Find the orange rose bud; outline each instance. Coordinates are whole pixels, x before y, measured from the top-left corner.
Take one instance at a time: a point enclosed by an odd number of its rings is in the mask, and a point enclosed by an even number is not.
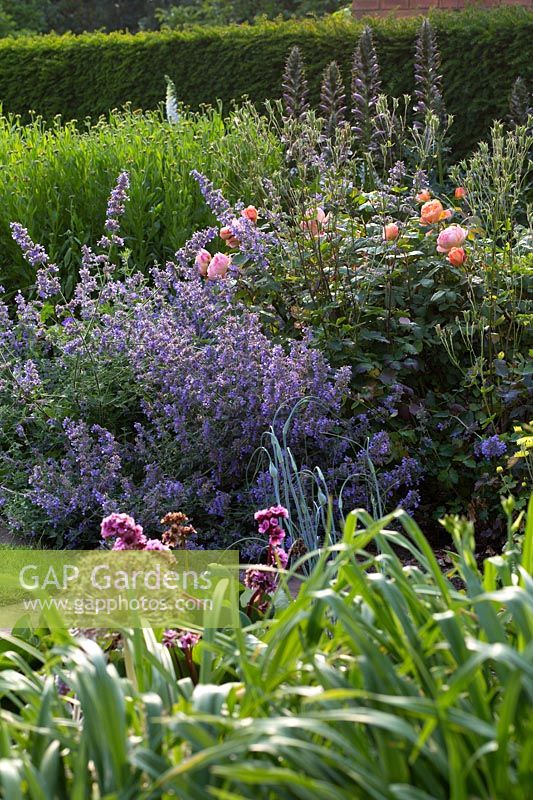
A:
[[[397,224],[393,223],[388,223],[390,224],[385,225],[383,231],[383,236],[384,240],[388,241],[392,241],[399,237],[399,229]]]
[[[466,258],[466,253],[463,247],[454,247],[450,249],[447,255],[448,261],[454,266],[459,267],[465,262]]]
[[[426,189],[418,193],[415,198],[418,202],[423,203],[427,202],[431,200],[431,196],[429,191]]]
[[[241,215],[249,220],[254,223],[258,221],[257,220],[259,215],[257,210],[255,206],[250,205],[241,211]]]
[[[463,187],[456,187],[454,191],[454,196],[456,199],[461,200],[465,198],[467,193],[466,189]]]

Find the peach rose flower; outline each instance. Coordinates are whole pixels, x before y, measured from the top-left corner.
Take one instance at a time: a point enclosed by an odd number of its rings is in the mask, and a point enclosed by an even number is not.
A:
[[[431,200],[431,196],[429,191],[426,189],[418,193],[415,198],[418,202],[423,203],[427,202]]]
[[[467,193],[466,189],[463,187],[456,187],[454,191],[454,196],[456,199],[461,200],[465,198]]]
[[[225,226],[220,229],[219,233],[220,237],[221,238],[225,241],[229,240],[233,235],[233,234],[229,226]]]
[[[212,258],[211,254],[207,250],[203,248],[198,251],[195,260],[195,264],[199,273],[203,277],[207,277],[208,267],[210,262]]]
[[[241,211],[241,215],[249,220],[254,223],[258,221],[258,212],[255,206],[250,205]]]
[[[388,241],[392,241],[398,238],[399,234],[399,229],[397,223],[390,223],[385,225],[383,231],[383,236],[384,240]]]
[[[465,250],[461,247],[452,247],[449,251],[447,255],[448,261],[454,266],[459,267],[465,262],[466,258],[466,254]]]
[[[452,210],[444,210],[440,200],[433,199],[424,203],[420,211],[420,224],[427,225],[436,223],[445,219],[449,219],[452,214]]]
[[[302,221],[300,226],[302,230],[310,232],[312,236],[317,237],[323,235],[326,226],[329,220],[329,215],[327,215],[321,207],[314,209],[310,209],[306,212],[305,219]]]
[[[463,244],[468,234],[467,230],[458,225],[451,225],[440,232],[440,233],[437,239],[437,251],[440,253],[448,253],[453,248],[460,248]]]
[[[212,258],[208,266],[207,273],[208,280],[216,280],[220,278],[225,278],[228,272],[228,270],[231,264],[231,258],[223,253],[217,252]]]

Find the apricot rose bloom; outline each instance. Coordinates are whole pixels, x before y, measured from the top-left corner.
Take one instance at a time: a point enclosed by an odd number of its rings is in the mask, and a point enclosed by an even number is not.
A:
[[[466,189],[463,187],[456,187],[454,193],[454,197],[459,200],[461,200],[465,198],[467,193]]]
[[[317,237],[322,235],[329,220],[329,215],[327,215],[321,207],[309,209],[306,213],[305,218],[301,223],[302,230],[310,232],[312,236]]]
[[[440,232],[440,233],[437,239],[437,251],[440,253],[448,253],[453,248],[460,248],[463,244],[468,234],[467,230],[458,225],[451,225]]]
[[[241,211],[241,215],[249,220],[254,223],[257,222],[258,216],[258,212],[255,206],[249,205]]]
[[[207,273],[207,278],[210,280],[215,280],[226,277],[229,267],[231,264],[231,258],[223,253],[217,252],[212,258],[208,266]]]
[[[392,241],[399,237],[399,229],[397,224],[393,223],[390,223],[384,226],[383,235],[384,240],[388,241]]]
[[[212,258],[211,254],[205,249],[203,248],[198,251],[195,260],[195,264],[200,275],[206,277],[207,275],[208,267]]]
[[[429,191],[426,189],[418,193],[415,198],[418,202],[423,203],[427,202],[431,200],[431,196]]]
[[[466,258],[466,254],[465,250],[461,247],[452,247],[447,255],[448,261],[454,266],[459,267],[465,262]]]
[[[450,218],[452,214],[452,210],[444,210],[440,201],[435,199],[424,203],[420,212],[420,224],[425,225],[429,225]]]

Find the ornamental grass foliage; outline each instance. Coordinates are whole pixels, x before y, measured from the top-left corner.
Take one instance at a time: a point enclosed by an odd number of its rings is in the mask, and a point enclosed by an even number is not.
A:
[[[319,562],[291,601],[286,581],[298,573],[279,570],[268,608],[251,620],[243,614],[241,630],[166,630],[154,628],[111,634],[52,632],[39,641],[34,631],[0,632],[0,694],[3,710],[0,744],[0,792],[11,800],[40,800],[44,797],[134,797],[140,800],[156,800],[174,796],[187,800],[209,797],[269,800],[367,800],[496,800],[525,800],[531,785],[532,632],[533,500],[522,546],[512,503],[507,502],[509,538],[502,556],[477,564],[472,525],[455,517],[444,522],[456,548],[452,573],[442,570],[426,537],[408,515],[398,511],[376,521],[362,510],[349,515],[341,542],[322,551]],[[282,508],[261,511],[264,520],[281,517]],[[256,587],[259,575],[249,576]]]

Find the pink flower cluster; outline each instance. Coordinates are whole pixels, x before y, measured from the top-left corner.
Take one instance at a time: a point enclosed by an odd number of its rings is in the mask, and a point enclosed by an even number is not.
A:
[[[258,530],[261,535],[269,534],[269,547],[280,547],[285,537],[285,533],[281,527],[280,520],[288,518],[288,510],[280,505],[255,512],[254,518],[258,524]]]
[[[284,570],[287,566],[289,557],[282,545],[286,535],[281,525],[281,519],[288,519],[288,512],[285,507],[278,505],[256,512],[254,517],[258,524],[259,533],[263,535],[268,534],[269,540],[267,562],[268,566]],[[267,605],[264,601],[264,595],[273,593],[277,587],[278,579],[276,573],[251,567],[246,570],[243,583],[254,592],[252,599],[256,598],[259,602],[258,607],[262,611]]]
[[[112,550],[145,550],[149,551],[160,550],[164,550],[168,551],[170,548],[157,539],[148,539],[144,534],[142,526],[138,525],[130,515],[123,513],[114,513],[104,518],[101,524],[101,538],[107,542],[114,539]]]

